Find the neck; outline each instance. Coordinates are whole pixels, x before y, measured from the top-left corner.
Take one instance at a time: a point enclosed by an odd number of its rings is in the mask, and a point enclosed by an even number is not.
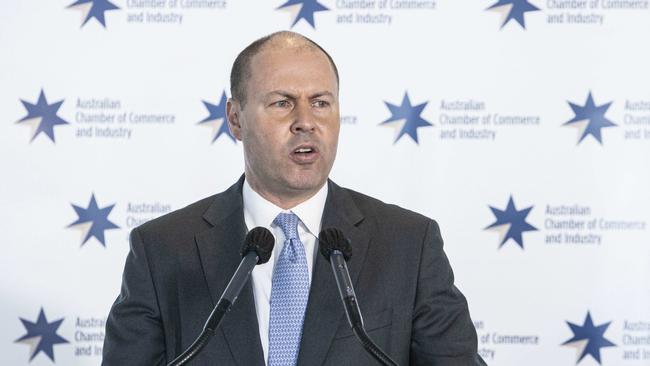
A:
[[[277,206],[284,210],[288,210],[308,200],[316,194],[321,189],[307,191],[301,190],[294,190],[283,192],[277,192],[266,188],[257,182],[248,175],[246,175],[246,179],[251,188],[262,197]]]

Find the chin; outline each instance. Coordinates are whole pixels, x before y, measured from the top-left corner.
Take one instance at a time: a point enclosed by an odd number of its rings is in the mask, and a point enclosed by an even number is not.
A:
[[[295,176],[287,180],[287,187],[293,190],[302,191],[315,191],[319,190],[326,181],[326,177],[297,177]]]

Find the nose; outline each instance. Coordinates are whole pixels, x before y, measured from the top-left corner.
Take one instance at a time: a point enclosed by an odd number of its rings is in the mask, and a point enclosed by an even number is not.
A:
[[[295,134],[309,133],[313,133],[316,127],[312,108],[309,102],[298,103],[298,104],[294,110],[294,120],[291,126],[291,132]]]

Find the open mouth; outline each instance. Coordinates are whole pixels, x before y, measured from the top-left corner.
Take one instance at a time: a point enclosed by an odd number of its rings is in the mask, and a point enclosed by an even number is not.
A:
[[[315,146],[309,145],[301,145],[293,150],[290,156],[293,161],[299,164],[307,164],[312,163],[317,160],[319,153]]]
[[[294,153],[302,154],[305,153],[311,153],[315,150],[313,148],[309,147],[305,147],[303,148],[299,148],[295,150],[294,149]]]

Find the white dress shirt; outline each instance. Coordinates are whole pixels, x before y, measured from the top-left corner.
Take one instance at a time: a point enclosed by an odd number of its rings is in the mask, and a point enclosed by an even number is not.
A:
[[[251,275],[260,338],[266,365],[268,363],[270,298],[274,266],[284,246],[285,236],[281,228],[272,224],[277,215],[282,212],[286,213],[293,212],[300,220],[298,226],[298,235],[305,248],[310,284],[312,276],[313,263],[318,253],[316,239],[321,229],[321,221],[328,190],[326,183],[313,197],[289,210],[284,210],[262,197],[250,187],[246,179],[243,186],[244,219],[248,230],[260,226],[269,229],[275,237],[275,245],[270,259],[267,263],[255,266]]]

